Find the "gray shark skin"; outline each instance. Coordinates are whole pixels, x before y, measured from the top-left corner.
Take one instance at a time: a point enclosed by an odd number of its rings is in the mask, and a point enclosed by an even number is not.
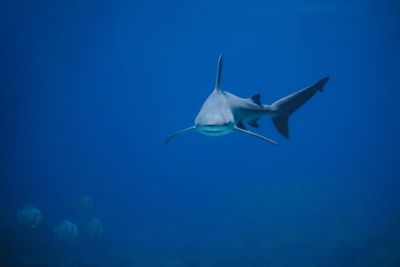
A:
[[[209,136],[219,136],[228,134],[236,131],[253,136],[274,144],[278,144],[276,141],[248,130],[245,125],[247,124],[253,127],[258,128],[257,120],[263,117],[270,117],[279,133],[289,139],[289,133],[288,122],[289,116],[311,98],[318,91],[323,91],[324,86],[330,78],[325,77],[313,85],[300,90],[276,101],[270,105],[265,105],[261,103],[261,96],[257,94],[250,98],[241,98],[223,90],[220,85],[221,79],[223,60],[223,56],[220,54],[218,62],[216,82],[215,87],[211,94],[203,104],[195,120],[194,125],[171,135],[165,142],[166,144],[177,136],[192,131],[196,131]]]

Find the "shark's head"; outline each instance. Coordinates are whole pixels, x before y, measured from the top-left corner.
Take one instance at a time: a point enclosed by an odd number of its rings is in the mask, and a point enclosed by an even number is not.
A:
[[[220,84],[223,60],[222,55],[220,55],[218,62],[217,73],[215,87],[211,95],[207,98],[195,120],[194,126],[197,131],[204,134],[212,136],[218,136],[227,134],[233,131],[235,126],[234,117],[228,100],[227,95],[221,88]]]
[[[196,130],[204,134],[212,136],[218,136],[227,134],[233,131],[235,124],[234,120],[234,116],[231,110],[230,106],[224,93],[215,90],[208,98],[203,105],[196,118],[194,124]]]

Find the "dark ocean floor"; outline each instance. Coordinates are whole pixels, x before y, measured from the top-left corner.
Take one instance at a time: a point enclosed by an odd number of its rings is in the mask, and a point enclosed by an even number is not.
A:
[[[32,255],[27,251],[26,255],[14,255],[5,249],[1,249],[1,266],[32,267],[149,267],[157,266],[174,267],[218,267],[247,266],[262,267],[266,266],[279,267],[289,266],[320,267],[343,267],[347,266],[372,267],[380,266],[391,267],[400,267],[400,238],[389,235],[384,237],[378,237],[365,244],[355,244],[343,243],[321,253],[321,248],[313,247],[308,244],[258,244],[254,243],[216,244],[207,248],[188,249],[184,251],[170,251],[166,248],[143,251],[132,247],[114,248],[96,255],[79,255],[75,253],[56,255],[51,254],[38,256]]]
[[[400,267],[400,226],[399,221],[394,221],[377,235],[356,240],[348,238],[339,237],[335,239],[335,233],[326,233],[331,239],[317,240],[313,238],[296,237],[292,236],[268,237],[269,233],[260,231],[246,233],[239,236],[231,235],[222,236],[196,243],[184,241],[171,244],[167,242],[135,241],[125,242],[118,244],[95,245],[91,248],[90,243],[82,244],[78,246],[52,243],[33,239],[29,240],[17,238],[10,238],[2,239],[0,250],[0,266],[31,267],[157,267],[233,267],[237,266],[262,267],[286,267],[290,266],[303,267],[378,267]]]
[[[181,214],[168,221],[165,217],[162,224],[157,223],[153,226],[143,225],[123,234],[106,230],[104,235],[96,239],[82,237],[70,243],[58,242],[49,229],[50,225],[41,225],[36,230],[16,224],[14,220],[0,222],[3,235],[0,240],[0,266],[5,267],[178,267],[266,267],[347,267],[400,267],[400,218],[394,211],[390,212],[391,216],[371,217],[371,207],[367,208],[361,195],[349,202],[346,197],[353,197],[353,191],[349,189],[349,180],[342,185],[333,186],[332,182],[316,179],[306,182],[283,178],[264,186],[256,184],[236,190],[231,190],[191,221]],[[290,199],[284,194],[273,194],[273,192],[290,192]],[[213,209],[222,213],[217,214]]]

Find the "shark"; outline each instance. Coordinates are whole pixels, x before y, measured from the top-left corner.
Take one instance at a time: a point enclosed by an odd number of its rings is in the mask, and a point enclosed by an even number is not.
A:
[[[289,128],[288,123],[290,115],[315,95],[318,91],[322,92],[326,83],[327,83],[330,77],[324,77],[314,84],[291,94],[276,101],[269,105],[262,104],[261,98],[261,94],[256,94],[249,98],[242,98],[237,96],[222,89],[221,85],[221,81],[223,62],[223,55],[221,54],[218,59],[215,87],[202,106],[192,126],[172,134],[165,141],[165,145],[177,136],[194,131],[210,136],[222,136],[230,133],[237,132],[258,138],[273,144],[279,144],[274,140],[254,132],[247,129],[247,125],[255,128],[259,128],[258,120],[263,117],[270,117],[278,132],[285,138],[289,138]]]

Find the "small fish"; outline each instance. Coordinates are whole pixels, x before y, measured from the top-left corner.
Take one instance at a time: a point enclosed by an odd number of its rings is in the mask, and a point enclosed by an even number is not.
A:
[[[31,205],[25,205],[23,208],[18,210],[17,213],[17,219],[20,224],[24,224],[30,226],[31,228],[35,228],[41,223],[43,219],[41,211],[37,208]]]
[[[102,221],[96,218],[92,218],[85,224],[84,233],[87,234],[89,236],[94,237],[98,237],[102,234],[103,230],[103,225]]]
[[[74,223],[68,220],[63,220],[59,225],[54,227],[54,233],[57,239],[61,240],[62,241],[71,242],[75,240],[79,234],[79,230],[78,226]]]
[[[75,201],[75,207],[79,210],[85,213],[90,213],[93,207],[93,200],[90,196],[83,194]]]

